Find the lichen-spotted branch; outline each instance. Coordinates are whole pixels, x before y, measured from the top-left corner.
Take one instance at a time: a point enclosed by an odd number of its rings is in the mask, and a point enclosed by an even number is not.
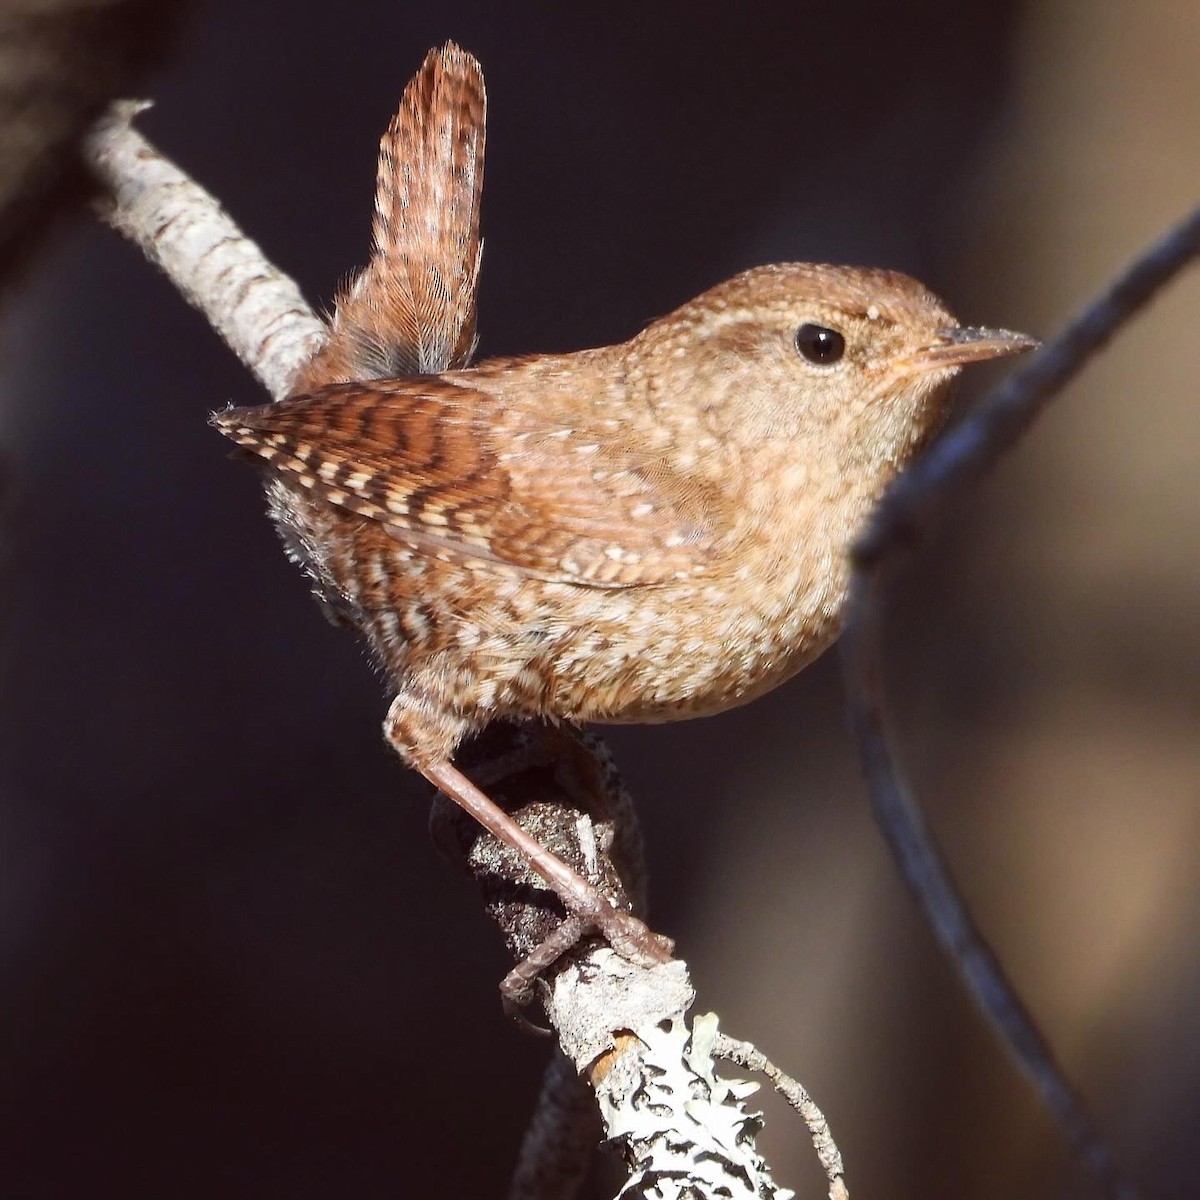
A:
[[[595,1090],[606,1139],[621,1148],[632,1171],[621,1196],[787,1198],[791,1193],[775,1184],[754,1142],[761,1121],[743,1105],[751,1085],[724,1082],[714,1071],[712,1048],[716,1018],[687,1021],[694,995],[685,963],[676,960],[654,967],[632,967],[595,940],[576,950],[544,984],[546,1010],[569,1060]],[[291,383],[327,340],[328,332],[291,280],[270,263],[208,193],[162,155],[130,125],[140,106],[123,102],[98,123],[83,147],[87,162],[107,192],[100,211],[111,226],[142,249],[207,320],[276,400],[287,394]],[[476,871],[477,878],[506,879],[526,898],[531,890],[520,862],[501,863],[504,848],[494,844]],[[570,808],[571,792],[550,781],[560,795],[563,827],[578,830],[591,818]],[[610,847],[632,839],[629,816],[594,855],[605,859]],[[538,916],[514,919],[538,929]],[[522,1194],[547,1200],[551,1193],[527,1191]],[[577,1180],[578,1172],[567,1170],[561,1178]]]

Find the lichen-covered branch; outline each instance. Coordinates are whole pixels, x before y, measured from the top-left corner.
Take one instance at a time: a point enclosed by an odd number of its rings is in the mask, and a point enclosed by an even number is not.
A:
[[[791,1193],[777,1186],[755,1145],[760,1121],[743,1103],[754,1087],[719,1079],[715,1069],[716,1017],[687,1018],[695,997],[686,964],[677,960],[647,968],[626,962],[594,938],[574,948],[538,975],[535,988],[564,1055],[592,1089],[603,1125],[603,1137],[619,1151],[630,1171],[621,1198],[788,1197]],[[488,788],[540,842],[609,893],[614,902],[644,913],[644,874],[637,823],[631,802],[600,740],[564,729],[521,729],[515,737],[500,723],[467,748],[466,770],[486,773]],[[558,902],[516,853],[487,836],[456,807],[442,801],[434,810],[434,835],[443,850],[463,863],[482,889],[487,910],[499,926],[514,957],[523,961],[559,929],[563,914]],[[520,1160],[509,1200],[567,1200],[578,1180],[580,1163],[545,1131],[576,1145],[578,1115],[551,1075]]]
[[[722,1081],[714,1069],[715,1017],[687,1023],[694,995],[685,962],[673,961],[651,968],[632,967],[594,939],[572,949],[535,984],[564,1052],[596,1096],[605,1138],[619,1148],[631,1169],[622,1197],[753,1197],[759,1200],[792,1195],[774,1183],[754,1141],[761,1122],[743,1104],[753,1086]],[[327,331],[292,282],[242,233],[213,197],[160,154],[129,123],[139,107],[126,102],[99,123],[84,145],[88,164],[108,190],[102,214],[112,227],[140,247],[204,316],[275,399],[287,394],[291,382],[326,340]],[[537,829],[538,837],[582,870],[638,902],[643,888],[636,821],[626,794],[599,745],[563,731],[545,731],[552,754],[528,745],[544,737],[497,725],[473,768],[492,769],[494,783]],[[450,845],[485,889],[484,898],[519,960],[536,950],[563,915],[520,860],[472,824],[452,829],[444,813],[434,830],[443,847]],[[548,1161],[562,1146],[531,1132],[512,1194],[528,1200],[568,1197],[582,1176],[578,1137],[561,1162]],[[573,1122],[570,1104],[542,1112],[551,1130]],[[561,1092],[561,1077],[554,1078],[546,1094]]]

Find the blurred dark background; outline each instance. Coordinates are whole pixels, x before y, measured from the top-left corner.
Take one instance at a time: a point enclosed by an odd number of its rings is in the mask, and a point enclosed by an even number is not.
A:
[[[470,888],[431,848],[424,790],[381,745],[382,691],[352,639],[326,625],[277,547],[253,477],[204,421],[214,407],[260,402],[254,381],[130,246],[84,215],[61,230],[8,301],[0,383],[0,445],[5,456],[0,801],[0,1190],[6,1197],[502,1195],[547,1051],[504,1020],[494,987],[506,962]],[[817,259],[897,267],[923,278],[965,319],[1047,334],[1200,193],[1200,8],[1189,2],[743,4],[259,4],[196,0],[135,86],[157,102],[141,128],[211,190],[316,303],[365,258],[377,139],[427,48],[453,37],[483,62],[489,99],[482,353],[570,349],[617,339],[735,270],[768,260]],[[1200,576],[1196,542],[1200,286],[1180,283],[1085,375],[913,567],[897,592],[890,645],[903,756],[980,917],[1125,1164],[1153,1196],[1200,1189],[1200,880]],[[867,813],[831,656],[772,697],[708,722],[611,732],[649,840],[654,925],[677,937],[708,1009],[800,1078],[826,1110],[859,1196],[1087,1197],[1095,1194],[1027,1086],[970,1005],[898,881]],[[824,1188],[803,1129],[770,1098],[763,1144],[780,1180],[813,1197]]]

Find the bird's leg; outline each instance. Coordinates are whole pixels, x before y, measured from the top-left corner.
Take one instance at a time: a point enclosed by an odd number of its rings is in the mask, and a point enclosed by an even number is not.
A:
[[[515,850],[555,893],[571,915],[604,937],[618,954],[632,962],[647,966],[669,960],[673,946],[669,939],[656,935],[637,917],[613,904],[596,886],[566,864],[515,821],[454,765],[449,756],[467,729],[466,723],[430,701],[411,674],[391,705],[385,725],[385,737],[403,759],[504,844]]]
[[[535,985],[545,971],[556,963],[561,957],[575,948],[590,932],[581,919],[575,916],[568,916],[540,943],[513,967],[500,983],[499,988],[506,1015],[530,1031],[540,1034],[550,1032],[543,1027],[535,1025],[524,1016],[523,1010],[533,999]]]
[[[630,961],[648,966],[670,959],[670,942],[652,931],[631,913],[618,908],[595,886],[543,846],[478,788],[446,758],[422,764],[418,768],[442,793],[461,807],[499,840],[515,850],[558,896],[570,914],[601,934],[618,954]]]

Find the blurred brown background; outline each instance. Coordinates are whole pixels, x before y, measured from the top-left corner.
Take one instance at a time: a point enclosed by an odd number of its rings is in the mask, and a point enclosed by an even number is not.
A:
[[[382,691],[351,640],[326,625],[276,546],[252,477],[204,422],[214,407],[259,402],[255,386],[196,315],[113,234],[82,218],[61,233],[7,305],[0,399],[6,485],[0,788],[0,1188],[5,1197],[501,1195],[547,1051],[504,1021],[495,992],[504,957],[473,896],[428,843],[424,792],[382,748]],[[483,353],[568,349],[618,339],[736,269],[772,259],[816,259],[893,266],[920,276],[968,320],[1048,334],[1200,193],[1200,7],[1189,0],[712,5],[262,4],[197,0],[138,89],[157,100],[141,127],[210,189],[317,302],[365,256],[377,138],[427,48],[453,36],[483,61],[490,96],[482,315]],[[1154,1197],[1200,1190],[1200,519],[1200,277],[1193,271],[1087,372],[905,577],[892,621],[893,687],[905,761],[983,923],[1128,1168]],[[931,943],[873,828],[845,729],[832,656],[769,699],[710,722],[612,732],[649,838],[655,925],[677,937],[708,1009],[801,1078],[827,1111],[859,1197],[1087,1197],[1096,1194]],[[781,1180],[815,1197],[823,1185],[801,1127],[770,1100],[764,1146]]]

